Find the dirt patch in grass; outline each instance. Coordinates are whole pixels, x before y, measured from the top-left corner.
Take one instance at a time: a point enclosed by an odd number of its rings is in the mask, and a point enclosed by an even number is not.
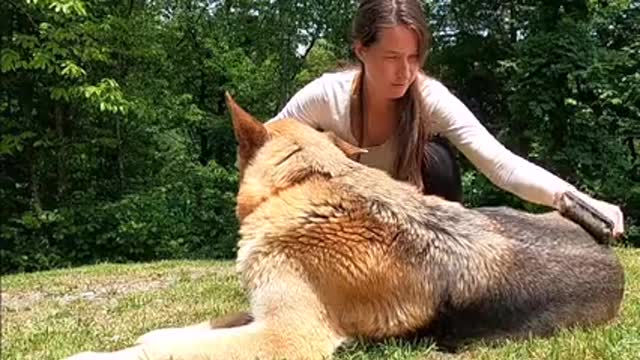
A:
[[[24,292],[13,294],[3,294],[2,305],[4,311],[18,311],[29,310],[43,300],[53,300],[58,302],[64,304],[80,299],[94,301],[101,301],[115,297],[136,292],[147,291],[165,288],[175,282],[175,279],[167,278],[168,279],[144,281],[146,280],[133,280],[125,279],[114,281],[113,283],[95,284],[76,290],[67,294],[53,294],[42,291]]]
[[[183,268],[172,271],[172,269],[161,269],[143,274],[127,273],[120,273],[116,274],[108,272],[94,274],[80,278],[78,276],[70,275],[55,278],[50,282],[37,283],[29,289],[14,289],[2,290],[1,312],[28,311],[44,301],[55,301],[62,305],[79,300],[98,302],[116,299],[130,294],[165,289],[174,285],[179,281],[190,280],[196,280],[206,277],[222,277],[233,276],[232,267],[224,267],[216,266],[211,268]]]

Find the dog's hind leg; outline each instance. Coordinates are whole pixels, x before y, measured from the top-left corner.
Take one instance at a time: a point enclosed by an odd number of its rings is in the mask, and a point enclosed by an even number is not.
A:
[[[209,321],[209,325],[211,329],[236,327],[238,326],[247,325],[254,321],[253,316],[248,312],[236,312],[217,318],[213,319]]]

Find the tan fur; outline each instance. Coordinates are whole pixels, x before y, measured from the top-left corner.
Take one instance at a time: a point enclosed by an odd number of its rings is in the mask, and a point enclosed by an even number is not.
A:
[[[548,334],[552,329],[605,323],[616,315],[624,291],[622,270],[610,250],[599,247],[585,231],[555,213],[534,216],[509,209],[469,209],[433,196],[423,196],[415,187],[395,180],[379,170],[360,165],[348,158],[361,150],[327,133],[320,133],[290,118],[263,126],[227,97],[240,147],[241,181],[237,196],[237,215],[241,222],[237,269],[250,298],[250,312],[189,327],[157,330],[140,338],[136,346],[112,354],[83,353],[72,359],[108,358],[135,359],[143,355],[150,359],[328,359],[342,343],[360,338],[378,339],[416,335],[425,329],[442,338],[464,336],[466,318],[493,316],[482,307],[505,312],[514,321],[488,328],[485,338],[515,338]],[[482,331],[483,319],[469,325],[469,337],[475,337],[473,325]]]

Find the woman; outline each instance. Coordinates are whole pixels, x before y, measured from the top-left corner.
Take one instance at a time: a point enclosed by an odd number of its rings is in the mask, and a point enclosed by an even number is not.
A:
[[[332,131],[345,140],[369,150],[357,159],[361,163],[384,170],[398,179],[411,182],[426,193],[439,195],[451,200],[460,201],[462,195],[460,176],[455,160],[446,143],[451,142],[485,175],[496,185],[530,202],[557,208],[559,196],[571,190],[611,219],[614,224],[614,237],[623,233],[623,217],[619,207],[592,198],[546,170],[512,153],[497,141],[479,122],[466,106],[438,81],[424,74],[421,70],[428,52],[431,38],[419,0],[362,0],[358,8],[353,25],[353,50],[361,66],[356,68],[325,74],[309,83],[293,96],[280,112],[270,122],[290,116],[321,130]]]

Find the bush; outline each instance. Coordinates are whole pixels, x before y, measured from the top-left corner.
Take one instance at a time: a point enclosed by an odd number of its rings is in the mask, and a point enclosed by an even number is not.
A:
[[[37,213],[29,211],[3,225],[0,234],[4,247],[0,250],[2,258],[2,273],[40,270],[105,261],[123,262],[183,258],[230,258],[234,256],[238,224],[235,217],[235,193],[237,186],[236,172],[226,170],[213,162],[206,166],[189,164],[174,175],[174,182],[123,197],[117,201],[97,204],[88,204]]]

